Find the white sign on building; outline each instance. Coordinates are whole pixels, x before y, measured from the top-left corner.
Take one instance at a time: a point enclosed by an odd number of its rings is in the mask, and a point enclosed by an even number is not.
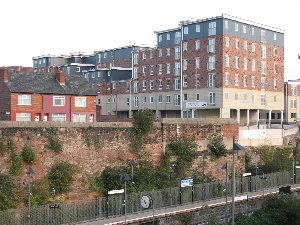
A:
[[[266,131],[265,129],[263,130],[244,130],[242,131],[243,139],[256,139],[265,138],[266,136]]]
[[[187,109],[200,108],[207,108],[207,102],[186,102],[186,107]]]

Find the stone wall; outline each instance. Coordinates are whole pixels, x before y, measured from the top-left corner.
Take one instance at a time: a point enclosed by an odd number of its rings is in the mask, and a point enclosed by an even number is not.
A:
[[[39,179],[44,177],[49,171],[52,165],[57,161],[61,160],[71,162],[76,168],[76,178],[69,197],[87,196],[91,194],[87,186],[82,185],[85,177],[92,176],[102,170],[107,166],[117,166],[124,165],[134,157],[129,151],[130,132],[132,128],[132,123],[124,122],[98,123],[81,123],[39,122],[0,122],[0,136],[3,140],[12,139],[19,154],[25,146],[30,146],[36,151],[36,160],[32,167],[35,172],[32,179]],[[212,120],[194,119],[165,119],[160,122],[155,122],[154,126],[150,134],[145,148],[151,155],[154,162],[158,163],[161,155],[164,151],[165,146],[171,138],[185,135],[189,137],[193,136],[200,146],[199,151],[206,150],[209,135],[217,133],[223,134],[224,140],[228,147],[228,149],[232,149],[232,138],[238,136],[238,125],[235,121],[228,119],[216,119]],[[222,165],[227,161],[230,166],[231,154],[219,160],[211,160],[210,155],[203,163],[201,151],[195,162],[194,168],[204,169],[204,173],[209,173],[213,176],[220,178],[225,178],[225,172],[221,170]],[[56,135],[63,144],[63,152],[58,154],[48,149],[48,136],[50,128],[55,130]],[[4,153],[0,158],[0,172],[7,172],[9,167],[9,153]],[[28,170],[28,166],[24,166],[22,174],[18,177],[20,184],[27,183],[26,171]],[[237,160],[238,167],[243,171],[244,165],[243,157]]]

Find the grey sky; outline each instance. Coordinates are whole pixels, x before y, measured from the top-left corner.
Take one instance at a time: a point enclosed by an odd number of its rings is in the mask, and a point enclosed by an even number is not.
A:
[[[0,2],[1,13],[0,17],[1,25],[0,48],[0,66],[20,65],[25,66],[32,66],[32,57],[47,54],[68,54],[72,52],[82,51],[87,53],[91,53],[96,50],[102,50],[136,44],[156,45],[154,30],[158,31],[176,27],[180,21],[201,18],[219,16],[223,13],[285,30],[285,79],[300,79],[300,61],[297,57],[300,52],[300,32],[299,19],[300,0],[289,0],[285,2],[256,0],[247,1],[233,0],[217,0],[213,1],[193,0],[178,1],[154,0],[150,1],[136,0],[116,0],[112,1],[90,0],[54,0],[50,1],[38,0],[11,0]]]

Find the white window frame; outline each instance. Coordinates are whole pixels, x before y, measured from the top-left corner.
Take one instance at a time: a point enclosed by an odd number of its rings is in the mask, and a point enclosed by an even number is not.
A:
[[[297,99],[291,99],[291,109],[296,109],[297,107]]]
[[[278,67],[277,63],[274,63],[274,74],[277,74],[278,72]]]
[[[181,47],[183,47],[183,51],[188,51],[188,42],[183,42],[183,46]]]
[[[171,98],[170,95],[166,95],[166,102],[167,104],[171,102]]]
[[[229,99],[229,94],[230,93],[226,92],[224,94],[224,99],[227,100]]]
[[[239,96],[238,93],[235,93],[235,101],[238,101],[239,100]]]
[[[201,45],[200,40],[196,40],[195,43],[195,49],[198,50],[200,49],[200,43]]]
[[[229,74],[227,72],[225,75],[225,85],[229,85]]]
[[[76,67],[76,72],[80,72],[80,67]]]
[[[266,106],[266,94],[261,94],[261,106]]]
[[[176,90],[180,90],[181,89],[181,85],[179,77],[178,79],[175,79],[174,86],[175,91]]]
[[[162,73],[162,64],[158,64],[158,74],[161,75]]]
[[[253,89],[255,86],[255,76],[252,76],[251,79],[251,85]]]
[[[237,73],[235,76],[235,86],[239,86],[239,75]]]
[[[239,69],[239,57],[235,57],[235,68],[238,69]]]
[[[175,106],[180,106],[181,101],[181,97],[180,94],[175,94],[174,103]]]
[[[225,37],[225,46],[228,47],[229,47],[229,39],[230,41],[229,37]]]
[[[254,42],[253,44],[252,42],[251,47],[251,51],[254,52],[255,52],[256,47]]]
[[[215,87],[215,74],[211,73],[209,74],[208,75],[208,87]]]
[[[31,95],[18,95],[18,105],[31,105],[31,104],[32,99],[31,101]]]
[[[86,122],[86,117],[87,115],[86,114],[74,113],[73,114],[73,122]]]
[[[211,105],[215,105],[216,103],[216,96],[215,92],[209,92],[209,104]]]
[[[162,103],[163,101],[163,97],[164,96],[160,95],[158,97],[158,103]]]
[[[216,21],[211,22],[209,23],[208,34],[209,36],[214,35],[216,35]]]
[[[170,50],[171,52],[170,48],[166,48],[166,55],[169,56],[170,56]]]
[[[248,45],[247,41],[244,41],[244,50],[248,51],[247,50]]]
[[[183,77],[183,87],[187,87],[188,85],[188,76],[186,75],[184,76]]]
[[[166,81],[166,89],[170,89],[171,83],[171,82],[170,78],[167,78]]]
[[[133,107],[138,107],[139,105],[139,97],[138,96],[134,96],[133,99]]]
[[[252,71],[255,71],[255,63],[256,65],[255,59],[252,59],[251,65]]]
[[[170,33],[167,33],[167,40],[170,40]]]
[[[53,96],[53,106],[65,106],[65,96]],[[63,104],[56,104],[58,100],[59,101]]]
[[[195,59],[195,69],[200,69],[200,58],[198,57],[196,58]]]
[[[248,62],[247,58],[244,58],[244,70],[247,70],[247,62]]]
[[[183,59],[183,70],[187,70],[188,66],[188,60],[187,59]]]
[[[86,97],[75,97],[75,107],[86,107]]]
[[[169,74],[170,74],[171,69],[170,64],[171,63],[167,63],[166,66],[166,73]]]
[[[160,91],[163,87],[163,83],[161,79],[159,80],[158,81],[158,89],[160,89]]]
[[[228,22],[228,21],[227,19],[224,23],[224,25],[225,29],[229,29]]]
[[[293,96],[297,96],[297,86],[291,86],[291,95]]]
[[[16,121],[31,121],[31,113],[16,113]]]
[[[247,28],[246,25],[243,25],[243,33],[246,33],[247,32]]]
[[[266,62],[261,62],[261,64],[262,72],[260,72],[264,75],[268,74],[267,73],[267,66]]]
[[[235,23],[235,31],[238,31],[239,27],[239,24],[237,23]]]
[[[158,37],[158,41],[161,42],[162,42],[162,35],[159,35]]]
[[[235,42],[235,48],[238,49],[239,49],[239,40],[236,39]]]
[[[208,42],[208,52],[213,53],[215,52],[215,38],[211,38],[213,39],[209,39]]]
[[[162,57],[162,49],[158,49],[158,57]]]
[[[154,102],[154,96],[150,96],[149,100],[152,105]]]
[[[52,121],[61,122],[65,122],[66,120],[66,114],[62,113],[53,113],[52,116]]]
[[[255,94],[252,94],[251,97],[252,102],[255,102]]]
[[[244,93],[243,96],[243,101],[246,102],[247,100],[247,93]]]
[[[154,81],[152,80],[150,80],[150,84],[149,89],[152,90],[154,89]]]
[[[188,34],[189,32],[188,26],[184,27],[184,34]]]
[[[215,70],[215,65],[216,63],[215,56],[209,56],[207,68],[209,70]]]
[[[266,46],[262,46],[262,59],[266,59],[267,57],[267,51]]]
[[[200,24],[196,24],[196,32],[199,33],[201,31]]]
[[[142,90],[145,91],[146,90],[147,82],[145,79],[142,83]]]
[[[243,80],[244,87],[247,87],[247,75],[244,75]]]

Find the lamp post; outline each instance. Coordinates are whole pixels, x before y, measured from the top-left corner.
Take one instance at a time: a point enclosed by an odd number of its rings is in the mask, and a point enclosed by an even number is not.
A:
[[[228,207],[227,205],[228,201],[228,170],[227,161],[222,167],[221,169],[226,170],[226,184],[225,188],[226,186],[225,193],[226,191],[226,196],[225,211],[225,222],[227,222],[228,215],[227,217]]]
[[[204,180],[205,170],[205,159],[209,159],[208,158],[205,154],[203,157],[202,166],[202,174]]]
[[[170,177],[170,185],[169,190],[170,194],[169,192],[170,196],[170,207],[172,207],[172,173],[175,171],[173,171],[175,167],[175,164],[171,162],[170,165],[169,171],[170,175],[169,179]]]
[[[292,178],[291,178],[293,186],[295,183],[295,161],[294,154],[289,160],[291,163],[292,161]]]
[[[235,177],[235,160],[234,151],[237,150],[244,150],[246,149],[242,146],[236,143],[235,144],[234,136],[233,138],[233,152],[232,150],[233,157],[232,174],[232,225],[234,225],[235,208],[235,194],[236,190]]]
[[[28,175],[28,216],[27,214],[28,218],[28,225],[32,224],[31,223],[31,207],[30,209],[31,205],[30,207],[31,193],[31,175],[35,173],[34,172],[32,168],[30,166],[27,173]]]
[[[121,181],[124,181],[124,186],[125,184],[124,191],[124,211],[125,225],[127,224],[126,221],[126,199],[127,201],[126,197],[127,199],[126,192],[126,183],[127,181],[131,181],[131,179],[130,175],[129,175],[125,173],[123,173],[120,178]]]
[[[133,177],[133,169],[136,164],[134,160],[131,160],[130,164],[131,166],[131,211],[133,214],[133,204],[132,200],[133,190],[133,186],[134,182]]]
[[[264,173],[263,174],[260,178],[261,180],[262,178],[263,186],[263,199],[264,197],[264,192],[265,184],[264,186],[265,181],[267,178]]]
[[[56,193],[55,188],[52,188],[50,192],[50,193],[53,197],[53,205],[50,205],[49,207],[54,209],[54,225],[56,224],[56,208],[59,208],[59,205],[56,204]]]

